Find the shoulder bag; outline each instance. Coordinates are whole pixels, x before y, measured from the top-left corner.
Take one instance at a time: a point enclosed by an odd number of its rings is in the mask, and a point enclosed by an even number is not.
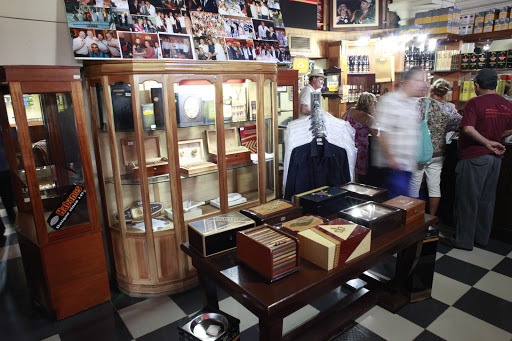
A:
[[[431,161],[433,154],[433,147],[431,139],[431,135],[427,123],[429,106],[430,104],[430,100],[428,97],[427,99],[425,111],[425,116],[420,125],[420,130],[419,128],[420,135],[418,149],[418,164],[425,164]]]

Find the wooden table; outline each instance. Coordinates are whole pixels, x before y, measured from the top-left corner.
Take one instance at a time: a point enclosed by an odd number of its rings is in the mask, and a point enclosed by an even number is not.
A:
[[[201,289],[203,305],[218,308],[217,286],[219,286],[259,318],[260,341],[279,340],[318,340],[327,339],[340,333],[356,318],[377,304],[395,313],[409,301],[404,285],[420,254],[423,242],[428,226],[436,222],[438,218],[426,215],[423,219],[418,220],[376,238],[372,240],[371,251],[331,271],[327,271],[301,258],[301,270],[271,284],[267,283],[257,273],[240,263],[236,256],[236,251],[229,251],[215,256],[204,258],[187,243],[181,244],[181,249],[192,258],[192,263],[197,270]],[[283,336],[282,331],[284,318],[347,282],[362,275],[368,284],[363,287],[354,289],[352,294],[345,297],[332,307],[320,313],[314,318]],[[397,252],[401,252],[394,278],[385,283],[372,278],[366,271]]]

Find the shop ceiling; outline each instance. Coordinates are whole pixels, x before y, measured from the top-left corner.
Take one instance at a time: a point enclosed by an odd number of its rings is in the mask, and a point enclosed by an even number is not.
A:
[[[416,13],[436,9],[457,6],[462,9],[462,14],[472,14],[492,8],[500,8],[506,6],[512,6],[512,1],[488,0],[484,1],[480,0],[464,0],[460,1],[456,0],[451,1],[449,0],[417,0],[413,1],[409,0],[393,0],[391,4],[388,5],[389,10],[396,13],[400,18],[399,24],[402,25],[410,24],[412,19],[414,19]]]

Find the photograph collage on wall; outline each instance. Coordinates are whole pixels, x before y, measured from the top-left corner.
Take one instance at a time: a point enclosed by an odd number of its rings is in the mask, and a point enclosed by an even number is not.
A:
[[[279,0],[64,0],[74,55],[78,59],[107,58],[130,59],[176,59],[234,61],[256,61],[282,63],[291,62],[287,36],[282,17]]]

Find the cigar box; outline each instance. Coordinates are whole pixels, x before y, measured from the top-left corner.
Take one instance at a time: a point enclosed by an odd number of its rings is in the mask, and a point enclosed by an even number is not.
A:
[[[198,221],[192,222],[188,224],[188,235],[190,245],[205,257],[236,248],[236,232],[244,230],[256,226],[254,221],[246,216],[237,212],[233,212],[226,214],[217,216]]]
[[[191,175],[211,171],[217,169],[217,165],[211,162],[207,162],[205,158],[203,142],[201,138],[197,138],[199,139],[194,139],[178,141],[178,145],[180,166],[180,170],[183,174],[187,175]]]
[[[224,132],[225,132],[225,138],[226,160],[227,164],[235,164],[239,163],[250,162],[250,150],[242,145],[241,144],[237,128],[233,127],[234,128],[226,128]],[[208,151],[212,156],[213,162],[218,163],[217,140],[217,130],[206,130],[207,137]]]
[[[265,224],[246,230],[237,232],[237,257],[244,263],[264,277],[267,281],[272,282],[297,271],[300,269],[300,255],[298,239],[271,226]]]
[[[147,178],[163,175],[169,173],[168,162],[167,157],[161,157],[159,136],[144,136],[144,145],[146,160]],[[124,166],[125,164],[127,174],[138,179],[140,178],[140,166],[138,163],[136,143],[135,138],[127,138],[125,139],[121,139],[121,147],[123,160]]]
[[[368,201],[381,202],[388,200],[388,190],[380,188],[358,183],[351,182],[346,184],[338,187],[352,193],[346,194],[350,196]]]
[[[298,194],[295,197],[295,202],[303,207],[304,214],[315,214],[324,217],[328,217],[332,215],[336,215],[340,210],[344,208],[344,199],[348,192],[337,187],[332,187],[324,186],[310,191]]]
[[[255,221],[257,225],[266,224],[273,225],[295,219],[302,216],[302,207],[286,200],[279,199],[247,209],[242,210],[239,212]]]
[[[399,196],[394,198],[383,203],[383,204],[400,209],[402,216],[402,224],[407,224],[411,222],[424,217],[425,209],[426,205],[425,201],[404,196]]]
[[[327,222],[325,218],[313,215],[307,215],[279,224],[275,225],[275,227],[280,229],[285,232],[295,236],[300,232],[304,230],[308,229]]]
[[[177,118],[179,127],[188,127],[193,126],[204,125],[205,121],[203,109],[202,97],[195,94],[180,93],[176,95],[177,99]]]
[[[300,256],[326,270],[330,270],[346,263],[370,251],[372,231],[367,228],[339,218],[326,224],[317,226],[298,233],[299,242],[301,246],[300,251]]]
[[[372,237],[376,237],[395,229],[401,226],[402,218],[402,214],[399,209],[374,202],[367,202],[362,204],[343,210],[338,213],[339,217],[351,221],[369,228],[372,230]]]

